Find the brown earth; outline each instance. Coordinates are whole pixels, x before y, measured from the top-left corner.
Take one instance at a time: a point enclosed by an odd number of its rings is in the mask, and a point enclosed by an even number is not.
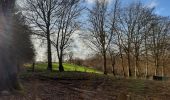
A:
[[[21,83],[23,84],[24,88],[25,89],[21,92],[15,92],[10,94],[12,95],[4,96],[0,95],[0,100],[170,100],[170,82],[166,81],[162,82],[157,81],[145,80],[124,79],[103,78],[95,78],[87,80],[70,80],[72,79],[66,80],[55,80],[39,77],[37,77],[33,76],[35,77],[30,77],[25,79],[21,79]]]

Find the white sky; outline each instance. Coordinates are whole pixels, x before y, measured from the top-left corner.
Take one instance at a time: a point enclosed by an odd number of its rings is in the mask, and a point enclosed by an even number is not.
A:
[[[65,52],[68,52],[66,53],[73,52],[74,55],[72,56],[75,58],[79,58],[83,59],[87,57],[91,54],[92,50],[87,47],[86,44],[84,44],[82,39],[80,38],[79,37],[79,33],[80,35],[81,31],[79,31],[75,32],[72,36],[72,39],[74,39],[74,42],[72,43],[72,47],[68,49],[70,50]],[[47,60],[47,56],[46,52],[47,51],[46,46],[46,45],[41,46],[40,40],[37,39],[33,39],[33,43],[36,50],[36,60],[39,61],[45,61]],[[52,47],[52,57],[53,61],[58,61],[56,53],[57,53],[54,47]],[[65,58],[66,60],[66,57]]]
[[[91,4],[95,2],[95,0],[86,0],[87,3]],[[106,0],[110,2],[108,3],[110,3],[115,0]],[[102,1],[103,0],[101,0],[101,1]]]

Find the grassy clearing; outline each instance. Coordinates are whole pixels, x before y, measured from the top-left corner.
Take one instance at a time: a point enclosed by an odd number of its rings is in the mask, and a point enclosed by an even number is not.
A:
[[[57,79],[66,79],[70,80],[68,79],[79,80],[84,80],[96,77],[100,77],[102,76],[102,72],[99,71],[92,68],[84,67],[85,66],[80,66],[72,64],[65,63],[63,64],[65,71],[63,72],[59,72],[58,69],[58,65],[57,63],[53,63],[53,71],[51,72],[47,71],[47,63],[39,63],[35,64],[35,72],[32,72],[32,67],[31,65],[27,65],[26,67],[27,71],[20,74],[21,78],[27,78],[33,75],[44,76],[42,77]]]
[[[95,69],[86,67],[84,66],[80,66],[72,64],[64,63],[63,66],[64,66],[64,70],[67,71],[72,71],[77,72],[75,71],[80,72],[96,73],[101,74],[102,72]],[[47,63],[39,63],[35,65],[35,71],[39,72],[42,71],[46,71],[47,67]],[[58,71],[58,64],[57,63],[53,63],[53,71]],[[29,69],[32,69],[31,66],[28,66]]]

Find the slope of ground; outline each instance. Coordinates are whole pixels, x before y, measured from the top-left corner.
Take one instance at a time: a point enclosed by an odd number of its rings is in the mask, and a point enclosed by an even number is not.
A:
[[[64,66],[64,70],[67,71],[77,71],[82,72],[97,73],[103,73],[101,71],[95,70],[95,69],[83,66],[73,65],[75,64],[64,63],[63,66]],[[47,68],[47,63],[39,63],[35,64],[35,71],[45,71]],[[58,71],[59,67],[58,69],[58,64],[57,63],[53,63],[53,71]],[[33,69],[31,67],[33,66],[31,65],[27,65],[28,68],[31,69]]]
[[[79,72],[75,73],[71,72],[65,72],[68,75],[70,75],[69,79],[58,79],[54,78],[57,76],[48,75],[50,76],[45,76],[41,73],[37,74],[38,73],[35,73],[26,77],[22,77],[21,79],[24,89],[23,91],[18,93],[16,92],[9,96],[2,96],[1,95],[0,100],[170,100],[170,82],[166,81],[162,82],[154,81],[143,80],[125,79],[117,79],[109,76],[105,76],[96,74],[84,73]],[[76,74],[77,75],[79,76],[75,78]],[[58,75],[60,74],[55,74]]]
[[[69,71],[65,72],[59,72],[55,71],[51,73],[46,71],[39,71],[41,72],[35,71],[37,72],[30,72],[30,71],[20,74],[21,82],[23,85],[23,90],[18,92],[14,91],[14,92],[7,96],[3,95],[0,96],[0,100],[170,100],[170,82],[168,81],[160,81],[144,80],[130,79],[116,78],[112,76],[107,76],[100,74],[89,73],[81,72],[73,72]]]

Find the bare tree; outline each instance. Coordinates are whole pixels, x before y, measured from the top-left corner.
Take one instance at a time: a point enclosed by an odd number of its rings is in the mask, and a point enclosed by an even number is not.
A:
[[[121,41],[120,37],[121,37],[119,33],[118,24],[119,24],[118,20],[118,16],[120,16],[120,11],[121,13],[120,9],[121,10],[120,6],[120,2],[119,0],[115,0],[114,4],[112,5],[114,5],[111,11],[111,14],[108,16],[111,16],[109,19],[110,33],[109,33],[111,37],[109,41],[110,41],[109,46],[109,53],[111,58],[112,64],[112,66],[113,68],[116,62],[116,60],[115,62],[117,56],[117,59],[119,54],[121,57],[122,66],[123,74],[125,77],[125,72],[123,63],[124,63],[123,59],[122,48],[121,44],[120,40]],[[118,48],[119,48],[119,52],[115,49]]]
[[[74,55],[73,52],[69,52],[68,55],[69,59],[69,63],[73,63],[73,59]]]
[[[166,19],[168,18],[158,16],[157,20],[156,20],[152,23],[151,38],[150,47],[152,56],[154,60],[155,68],[156,66],[155,71],[155,75],[158,75],[158,71],[159,67],[163,64],[161,64],[161,59],[163,63],[165,61],[164,56],[165,58],[165,53],[167,49],[168,40],[167,38],[169,35],[169,19]],[[164,64],[162,68],[163,70],[164,68]],[[163,74],[163,71],[162,72]]]
[[[132,46],[133,36],[135,28],[135,24],[137,23],[136,19],[135,6],[136,5],[132,4],[127,7],[123,9],[122,10],[119,16],[119,23],[120,23],[118,27],[119,27],[119,28],[118,32],[117,30],[119,37],[118,36],[119,40],[120,38],[119,43],[121,43],[121,48],[122,50],[122,47],[125,52],[127,56],[128,63],[127,70],[128,77],[131,76],[132,76],[132,70],[131,72],[132,67],[131,69],[132,65],[131,61],[132,59],[132,49],[133,51]]]
[[[55,32],[54,29],[54,27],[57,21],[56,15],[58,10],[59,4],[58,5],[59,1],[57,0],[26,0],[26,13],[24,12],[26,17],[28,20],[28,21],[32,27],[32,28],[35,32],[34,31],[35,35],[39,36],[47,41],[47,45],[48,61],[48,65],[47,69],[51,71],[52,71],[52,65],[51,42],[51,34]]]
[[[107,64],[106,60],[107,56],[107,52],[108,50],[110,51],[110,55],[111,53],[112,55],[111,50],[112,52],[111,48],[115,48],[111,46],[113,46],[114,45],[113,38],[115,34],[117,19],[118,9],[120,5],[119,4],[119,0],[115,0],[115,2],[113,2],[113,9],[111,6],[111,10],[108,6],[108,1],[106,0],[96,0],[95,3],[95,4],[92,9],[88,9],[89,13],[88,21],[90,25],[88,26],[90,26],[88,30],[89,30],[89,34],[86,34],[85,38],[91,49],[102,55],[103,59],[103,64],[104,74],[107,74]],[[113,61],[115,59],[114,57]],[[110,48],[110,50],[108,49]],[[113,59],[113,56],[112,57]]]
[[[115,70],[116,59],[118,58],[118,54],[119,54],[114,48],[113,46],[113,48],[109,48],[108,51],[109,54],[112,67],[112,74],[115,76],[116,75]]]
[[[60,3],[58,10],[58,12],[56,18],[57,16],[56,26],[55,24],[56,32],[54,35],[55,38],[53,38],[53,42],[52,43],[56,49],[57,50],[57,54],[59,61],[59,71],[64,71],[63,62],[63,57],[65,50],[69,47],[72,42],[71,36],[78,30],[79,30],[80,24],[79,19],[78,19],[82,10],[85,8],[81,7],[81,0],[62,0],[58,3]]]
[[[153,9],[144,7],[143,5],[139,3],[140,4],[137,4],[135,8],[136,8],[136,19],[134,19],[138,21],[137,22],[135,26],[134,34],[132,35],[135,35],[131,38],[133,38],[133,42],[132,40],[134,48],[133,54],[135,59],[135,77],[137,77],[137,75],[139,75],[139,71],[138,71],[139,65],[140,57],[142,53],[143,40],[144,42],[145,38],[144,40],[146,34],[144,33],[147,33],[149,29],[150,23],[151,23],[153,19],[152,15],[153,11]],[[138,74],[136,73],[138,72]]]
[[[121,13],[119,17],[119,22],[117,30],[117,35],[118,41],[119,51],[121,51],[121,58],[123,58],[122,55],[122,48],[125,52],[127,56],[128,64],[127,68],[128,70],[128,76],[132,76],[132,72],[133,66],[134,64],[134,76],[137,77],[137,71],[139,75],[138,67],[139,69],[139,65],[140,57],[142,51],[141,50],[143,49],[141,49],[143,45],[142,45],[144,38],[144,33],[146,33],[147,28],[151,20],[150,16],[151,18],[152,9],[144,7],[140,2],[136,2],[138,3],[133,3],[129,5],[123,9],[122,9]],[[135,64],[132,63],[133,57],[135,61]]]
[[[148,75],[149,61],[149,38],[150,34],[149,36],[150,30],[150,28],[147,28],[145,33],[144,34],[144,38],[143,43],[144,41],[143,46],[144,55],[145,61],[144,59],[145,65],[145,77],[147,80]]]
[[[102,55],[103,59],[104,74],[107,74],[106,59],[107,50],[109,45],[109,41],[107,41],[111,39],[108,39],[112,37],[109,37],[108,30],[106,27],[107,23],[107,18],[105,18],[109,15],[107,15],[108,11],[108,5],[106,0],[101,0],[103,1],[97,0],[96,0],[95,4],[92,9],[87,10],[89,11],[89,20],[88,20],[90,24],[90,28],[89,29],[90,33],[88,34],[87,35],[85,38],[89,44],[90,48],[96,51],[97,52],[98,52]]]
[[[121,31],[120,33],[118,28],[116,32],[116,36],[115,39],[116,37],[115,41],[116,39],[115,44],[117,45],[119,52],[119,56],[121,60],[121,64],[124,77],[125,75],[126,77],[126,72],[124,64],[124,60],[123,47],[122,40],[122,36]]]
[[[165,18],[167,17],[164,18],[162,23],[164,24],[163,28],[162,32],[163,30],[162,35],[162,37],[161,42],[162,40],[161,52],[161,56],[160,59],[161,57],[162,69],[162,76],[165,76],[165,68],[167,65],[167,63],[169,59],[169,54],[168,47],[169,43],[170,29],[170,22],[169,18]]]
[[[150,58],[149,60],[150,52],[149,54],[150,50],[150,34],[152,27],[152,23],[155,19],[156,21],[155,16],[153,12],[154,8],[151,8],[150,10],[149,8],[147,12],[145,12],[144,21],[143,22],[145,26],[143,28],[144,32],[143,30],[144,33],[143,34],[142,45],[141,50],[142,48],[141,52],[141,56],[144,57],[145,61],[144,59],[145,67],[145,78],[149,77],[148,76],[148,73],[149,69],[148,71],[149,65],[150,61],[149,63]],[[143,55],[145,56],[142,56]]]

